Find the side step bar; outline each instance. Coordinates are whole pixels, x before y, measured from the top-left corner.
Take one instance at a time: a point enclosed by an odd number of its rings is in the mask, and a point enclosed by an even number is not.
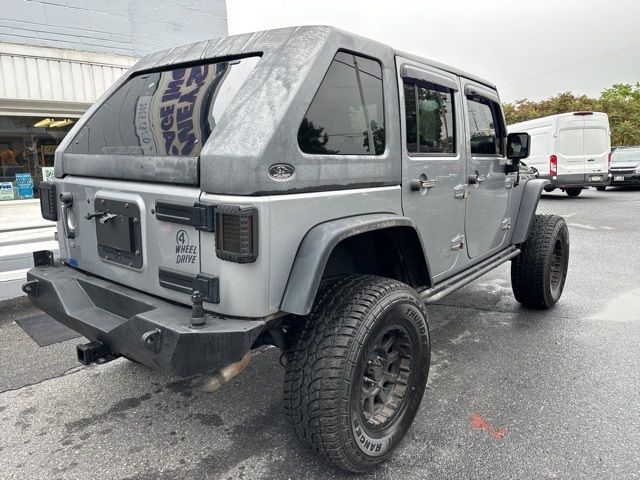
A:
[[[423,291],[420,294],[421,299],[426,303],[434,303],[456,290],[466,285],[492,270],[502,264],[510,260],[520,254],[520,249],[513,246],[481,262],[471,269],[454,276],[433,287]]]

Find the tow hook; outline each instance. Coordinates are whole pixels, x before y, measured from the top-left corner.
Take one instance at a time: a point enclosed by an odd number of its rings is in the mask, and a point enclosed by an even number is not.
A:
[[[91,363],[98,362],[103,363],[111,359],[111,356],[106,346],[101,342],[97,341],[93,341],[85,344],[78,344],[76,347],[78,361],[84,365],[90,365]]]
[[[21,288],[24,293],[28,295],[33,297],[37,296],[39,283],[38,284],[38,280],[32,280],[24,283]]]

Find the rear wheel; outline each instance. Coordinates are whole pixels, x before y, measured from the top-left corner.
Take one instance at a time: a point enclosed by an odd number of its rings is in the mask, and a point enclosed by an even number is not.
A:
[[[397,281],[369,276],[351,276],[343,279],[324,283],[319,291],[311,314],[300,320],[303,324],[294,332],[286,366],[284,397],[286,410],[298,437],[327,461],[342,469],[353,472],[363,472],[371,470],[387,459],[397,447],[409,428],[418,409],[426,386],[430,355],[430,344],[425,307],[413,289]]]
[[[517,301],[528,307],[544,309],[549,308],[555,304],[561,297],[566,279],[569,257],[569,233],[564,219],[556,215],[535,215],[529,238],[521,246],[521,253],[513,259],[511,267],[511,278],[514,295]]]
[[[580,195],[582,191],[582,188],[568,188],[570,189],[566,189],[566,194],[571,197],[576,197]]]
[[[606,191],[607,186],[597,186],[596,189],[598,191]]]

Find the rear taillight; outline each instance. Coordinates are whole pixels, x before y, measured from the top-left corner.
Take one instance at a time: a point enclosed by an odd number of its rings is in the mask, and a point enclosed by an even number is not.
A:
[[[555,155],[551,155],[550,158],[550,175],[554,177],[557,176],[557,156]]]
[[[38,188],[40,196],[40,202],[41,214],[44,219],[54,221],[58,221],[57,208],[56,183],[52,182],[41,182]]]
[[[247,263],[254,262],[257,257],[258,236],[257,219],[257,208],[248,206],[228,205],[216,205],[215,214],[216,246],[216,253],[219,259],[240,263]]]
[[[611,162],[612,156],[612,152],[610,151],[608,155],[608,169],[609,173],[611,169]]]

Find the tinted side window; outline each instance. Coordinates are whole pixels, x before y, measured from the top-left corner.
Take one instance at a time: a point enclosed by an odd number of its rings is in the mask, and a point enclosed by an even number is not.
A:
[[[453,93],[451,89],[426,82],[421,82],[416,84],[404,83],[405,102],[406,136],[407,149],[409,153],[455,153],[455,146],[453,100]]]
[[[473,96],[467,96],[467,103],[471,145],[471,153],[481,155],[494,155],[503,153],[502,139],[504,135],[500,111],[496,103],[483,97]]]
[[[385,149],[384,117],[381,67],[378,62],[346,52],[338,52],[335,56],[299,128],[298,135],[298,143],[303,152],[311,154],[332,154],[381,155]]]

